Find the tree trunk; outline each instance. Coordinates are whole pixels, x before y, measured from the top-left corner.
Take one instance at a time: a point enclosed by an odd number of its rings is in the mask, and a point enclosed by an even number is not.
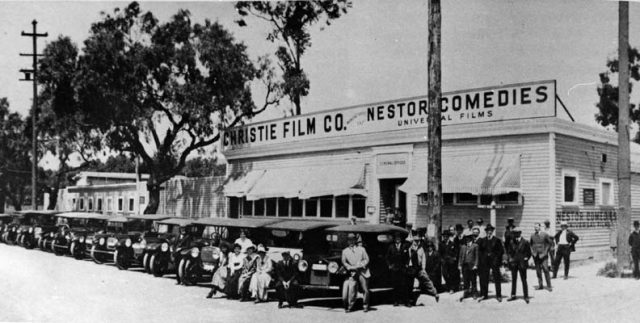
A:
[[[300,95],[296,93],[293,98],[293,100],[295,107],[296,111],[296,115],[300,115],[301,113],[301,106],[300,102],[301,100]]]
[[[428,99],[429,103],[428,124],[428,166],[427,201],[427,219],[416,218],[416,223],[418,227],[423,227],[428,221],[427,230],[427,235],[434,240],[437,249],[439,244],[442,216],[442,201],[441,156],[441,13],[440,0],[430,0],[429,5],[428,35],[429,45],[428,68]]]
[[[0,214],[3,214],[5,211],[6,193],[5,195],[4,191],[0,190]]]
[[[49,197],[48,210],[55,210],[57,203],[57,199],[59,191],[59,188],[57,187],[50,189],[49,193]]]
[[[628,2],[624,1],[619,1],[619,72],[618,88],[619,94],[618,107],[619,111],[618,116],[618,174],[619,206],[617,218],[617,268],[619,273],[630,264],[630,247],[628,244],[628,238],[630,234],[631,224],[630,159],[629,132],[629,60],[628,49],[629,31]]]
[[[157,182],[156,176],[152,173],[147,183],[147,189],[149,193],[149,201],[144,211],[144,214],[156,214],[159,207],[160,199],[160,186]]]

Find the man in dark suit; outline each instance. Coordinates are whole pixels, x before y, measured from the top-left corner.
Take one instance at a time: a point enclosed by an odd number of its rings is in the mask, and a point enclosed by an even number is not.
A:
[[[551,282],[548,265],[548,256],[553,244],[550,236],[546,232],[542,231],[540,223],[536,223],[534,227],[534,232],[531,236],[530,241],[533,258],[536,270],[536,274],[539,282],[538,289],[540,290],[544,288],[542,278],[542,272],[544,272],[545,279],[547,283],[547,287],[549,291],[552,291]]]
[[[299,308],[303,307],[297,304],[299,284],[297,275],[299,271],[297,262],[292,259],[288,250],[281,253],[283,259],[276,263],[275,272],[278,279],[275,286],[278,299],[278,308],[282,308],[285,300],[291,308]]]
[[[460,285],[460,273],[458,269],[458,258],[460,246],[455,240],[454,232],[448,231],[444,231],[443,234],[444,240],[441,245],[440,248],[441,257],[443,265],[443,275],[446,283],[446,287],[451,294],[458,290]]]
[[[472,234],[465,235],[466,244],[461,247],[459,257],[458,268],[463,274],[464,289],[462,297],[460,298],[460,302],[470,295],[475,299],[477,298],[477,293],[475,281],[475,278],[478,266],[478,245],[474,243]]]
[[[631,252],[634,265],[634,269],[633,274],[636,279],[640,279],[640,271],[639,267],[640,253],[640,222],[636,220],[633,222],[634,230],[630,235],[628,241],[631,248]]]
[[[427,240],[425,249],[426,263],[425,270],[428,276],[429,277],[438,293],[442,292],[443,289],[442,284],[442,263],[440,255],[435,249],[435,245],[431,242]]]
[[[559,269],[560,261],[563,260],[564,264],[564,279],[567,280],[568,278],[570,263],[570,256],[571,252],[575,251],[575,245],[579,239],[577,235],[568,229],[568,223],[565,221],[561,221],[561,230],[555,235],[556,247],[556,257],[554,263],[553,274],[553,278],[557,278],[557,273]]]
[[[504,243],[505,251],[508,255],[510,253],[509,249],[511,245],[511,241],[513,237],[512,229],[515,228],[514,219],[515,218],[508,218],[507,221],[507,226],[505,227],[504,238]]]
[[[485,227],[486,237],[478,239],[479,253],[479,265],[480,287],[481,298],[477,301],[487,300],[488,298],[489,275],[491,271],[494,282],[496,297],[499,302],[502,302],[501,289],[501,281],[500,266],[504,252],[504,248],[501,240],[494,236],[495,229],[490,223]]]
[[[408,246],[403,243],[403,235],[400,233],[396,233],[394,239],[394,243],[388,246],[385,258],[389,269],[390,277],[393,290],[393,298],[394,306],[398,306],[400,302],[404,303],[405,305],[410,306],[409,299],[406,292],[407,288],[404,286],[407,284],[406,279],[406,265],[408,262]]]
[[[516,299],[517,283],[518,274],[520,274],[523,289],[524,299],[527,304],[529,303],[528,293],[527,276],[528,261],[531,256],[531,248],[529,242],[525,239],[521,237],[521,230],[516,227],[511,230],[513,237],[510,242],[509,255],[508,259],[512,277],[511,297],[507,301],[512,301]]]

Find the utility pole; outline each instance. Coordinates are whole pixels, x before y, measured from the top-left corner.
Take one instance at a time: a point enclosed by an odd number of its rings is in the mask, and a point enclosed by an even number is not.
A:
[[[22,69],[19,71],[25,74],[25,78],[19,81],[33,81],[33,86],[32,119],[32,202],[32,209],[37,211],[37,131],[36,126],[37,116],[36,118],[38,104],[37,97],[37,57],[42,55],[37,53],[37,37],[47,37],[48,33],[40,34],[37,33],[37,20],[32,20],[33,32],[31,33],[22,32],[21,35],[25,37],[31,37],[33,42],[33,52],[25,54],[20,52],[20,56],[31,56],[33,59],[33,65],[31,70],[27,69]]]
[[[629,264],[630,248],[627,240],[630,234],[631,220],[631,198],[630,175],[629,113],[629,57],[628,53],[629,43],[629,3],[626,1],[619,1],[619,48],[618,52],[619,60],[618,87],[619,95],[618,106],[619,110],[618,117],[618,175],[619,205],[617,219],[617,268],[619,273],[622,273],[623,268]]]
[[[427,235],[435,239],[437,248],[440,234],[442,219],[442,186],[441,163],[441,9],[440,0],[429,0],[428,35],[429,46],[428,67],[428,133],[428,166],[427,201],[427,214],[428,218]],[[419,217],[415,220],[418,227],[424,227],[425,220]]]

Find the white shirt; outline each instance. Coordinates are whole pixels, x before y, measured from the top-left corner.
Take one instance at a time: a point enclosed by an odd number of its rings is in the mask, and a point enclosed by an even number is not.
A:
[[[562,230],[560,235],[559,238],[558,244],[561,245],[566,245],[568,244],[567,237],[567,232],[566,230]]]

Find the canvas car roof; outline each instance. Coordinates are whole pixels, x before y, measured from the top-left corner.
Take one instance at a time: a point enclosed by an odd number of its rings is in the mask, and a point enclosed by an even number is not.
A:
[[[270,229],[282,230],[295,231],[307,231],[319,228],[325,228],[338,226],[343,224],[347,221],[318,221],[296,220],[287,220],[271,224],[265,226],[265,228]]]
[[[25,210],[21,211],[18,211],[17,214],[25,215],[30,214],[41,215],[39,214],[48,215],[54,215],[60,213],[60,211],[52,210]]]
[[[345,225],[342,225],[325,229],[325,231],[330,232],[370,233],[383,233],[387,232],[392,233],[399,232],[405,234],[409,234],[409,231],[400,227],[394,225],[384,224],[357,224],[355,225],[349,224]]]
[[[140,214],[138,215],[132,215],[128,216],[129,219],[144,220],[149,220],[156,221],[171,218],[174,216],[163,214]]]
[[[72,218],[90,219],[107,220],[111,217],[104,215],[96,213],[84,212],[62,212],[64,213],[60,213],[56,214],[57,217]]]
[[[270,224],[283,221],[283,219],[257,218],[248,218],[203,218],[196,221],[193,223],[204,225],[226,227],[249,228],[258,228],[263,227]]]
[[[121,223],[128,222],[129,220],[129,218],[124,216],[116,216],[112,217],[107,217],[107,220],[110,222],[117,222]]]
[[[196,220],[198,219],[194,218],[188,218],[176,217],[173,217],[158,221],[159,224],[163,224],[176,225],[185,226],[191,224]]]

